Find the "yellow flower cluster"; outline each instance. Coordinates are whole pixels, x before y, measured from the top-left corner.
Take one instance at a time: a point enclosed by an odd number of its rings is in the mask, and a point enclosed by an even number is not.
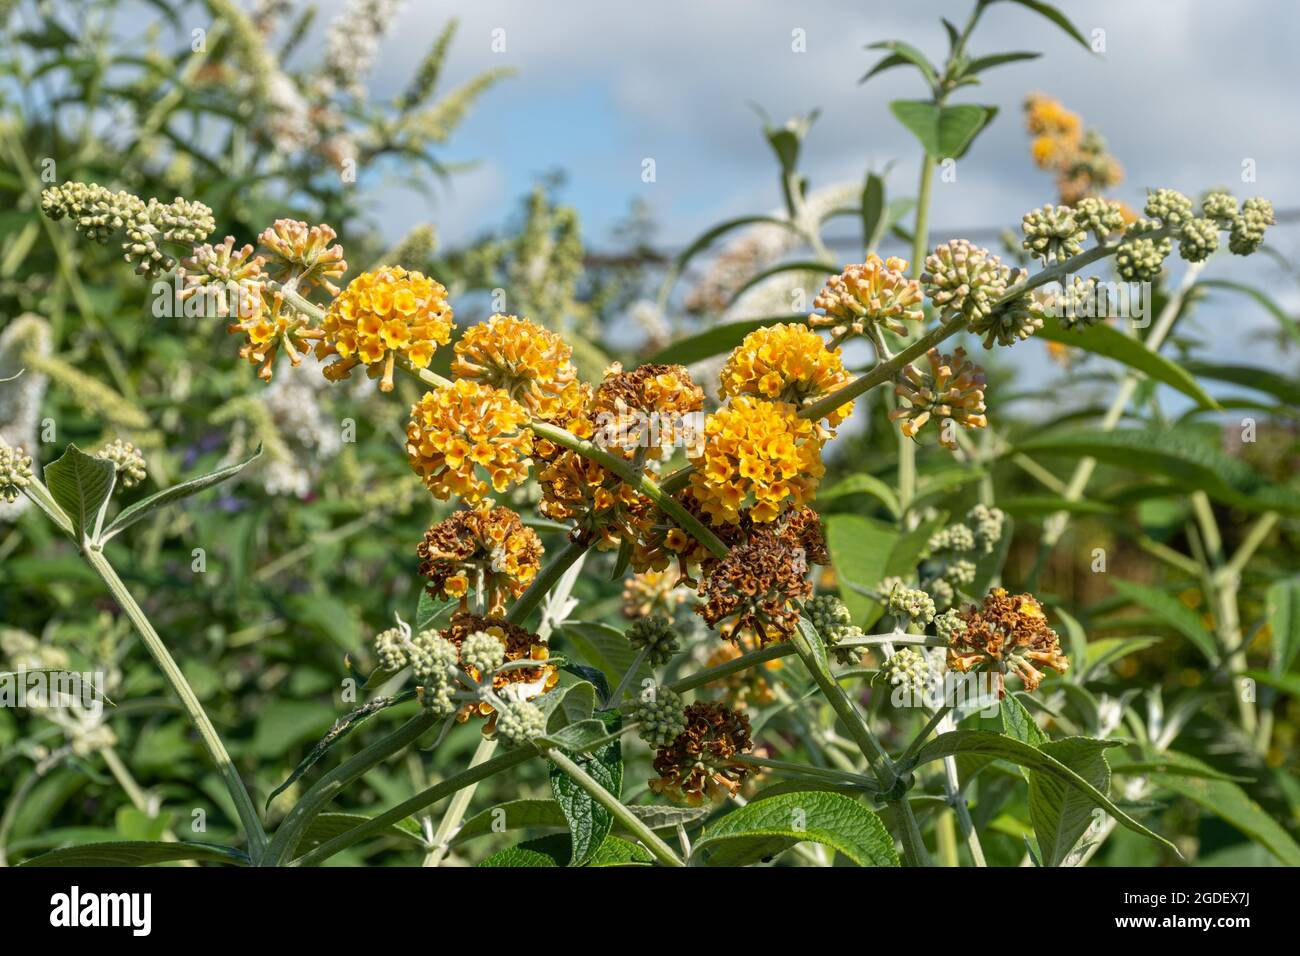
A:
[[[312,342],[320,339],[320,331],[312,328],[307,317],[286,304],[278,291],[266,298],[259,294],[256,300],[257,306],[255,313],[227,326],[228,334],[244,333],[248,341],[240,348],[239,356],[258,368],[258,377],[265,381],[272,380],[274,362],[279,349],[283,348],[288,355],[293,366],[298,366],[302,359],[302,353],[310,348]]]
[[[1079,115],[1067,109],[1057,100],[1042,94],[1031,94],[1025,101],[1026,129],[1036,137],[1031,144],[1031,153],[1036,164],[1043,169],[1052,169],[1066,155],[1076,149],[1083,132],[1082,121]]]
[[[475,504],[489,493],[489,486],[500,494],[527,477],[533,445],[527,410],[503,391],[481,383],[460,379],[427,392],[413,407],[407,429],[407,453],[410,464],[436,498],[446,500],[456,494]]]
[[[618,362],[607,369],[593,397],[587,416],[595,425],[594,441],[601,447],[618,451],[630,459],[636,456],[664,457],[677,445],[692,446],[697,443],[699,427],[695,419],[703,410],[704,394],[682,365],[646,364],[626,373]]]
[[[571,360],[572,349],[553,332],[527,319],[498,313],[486,322],[467,329],[456,344],[452,373],[459,378],[476,380],[503,390],[538,418],[551,421],[571,415],[584,405],[586,397]]]
[[[905,323],[922,321],[924,317],[922,306],[924,295],[919,281],[907,277],[908,261],[894,256],[884,260],[871,253],[864,263],[847,265],[841,274],[831,277],[814,301],[814,308],[822,310],[823,314],[814,311],[809,317],[809,324],[815,328],[829,328],[835,340],[839,341],[851,335],[864,335],[879,327],[901,336],[910,331]]]
[[[293,279],[301,291],[306,291],[317,285],[324,287],[333,297],[339,295],[339,289],[331,280],[342,278],[347,269],[342,246],[334,242],[338,235],[329,225],[310,226],[298,220],[279,219],[259,236],[259,242],[268,251],[267,262],[268,270],[273,278]]]
[[[819,335],[804,325],[789,323],[760,328],[750,333],[732,353],[720,373],[722,397],[748,395],[803,407],[838,389],[853,379],[844,367],[839,348],[830,349]],[[851,401],[829,412],[826,417],[829,425],[835,427],[851,414],[853,405]]]
[[[1055,172],[1062,204],[1073,205],[1086,196],[1094,196],[1122,181],[1124,169],[1108,150],[1104,137],[1094,129],[1085,130],[1080,116],[1065,108],[1059,101],[1041,94],[1032,94],[1025,102],[1026,128],[1032,136],[1031,155],[1038,168]]]
[[[332,302],[322,324],[324,339],[317,347],[317,357],[321,359],[334,355],[339,358],[324,369],[326,377],[334,381],[346,378],[357,364],[365,364],[372,378],[381,377],[380,387],[384,392],[392,389],[395,358],[400,355],[415,368],[427,368],[438,346],[449,342],[454,319],[443,285],[417,272],[396,266],[358,275]]]
[[[606,549],[617,547],[623,540],[632,541],[638,537],[638,528],[652,507],[650,501],[606,468],[570,450],[564,450],[538,471],[537,480],[543,494],[537,509],[551,520],[574,521],[573,540]]]
[[[691,460],[695,470],[691,477],[691,491],[707,514],[733,525],[741,520],[741,509],[750,506],[749,516],[755,523],[771,522],[790,506],[801,506],[811,499],[825,470],[820,457],[821,438],[811,422],[799,417],[795,405],[783,402],[769,402],[745,395],[736,397],[706,420],[702,449]]]

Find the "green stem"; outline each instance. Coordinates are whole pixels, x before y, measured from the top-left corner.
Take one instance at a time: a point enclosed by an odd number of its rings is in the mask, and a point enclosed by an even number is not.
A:
[[[618,707],[624,693],[649,654],[651,648],[647,646],[640,649],[628,669],[622,676],[617,686],[610,694],[604,704],[605,708]]]
[[[476,767],[472,767],[427,789],[386,811],[322,843],[302,856],[292,861],[291,866],[313,865],[421,811],[440,800],[482,780],[539,756],[534,748],[521,747],[502,754]]]
[[[459,827],[477,786],[476,782],[467,786],[456,794],[448,806],[433,837],[433,845],[424,862],[424,867],[438,867],[449,851],[449,841]],[[481,738],[469,764],[470,769],[483,765],[492,758],[497,746],[495,738],[485,738]]]
[[[932,866],[919,826],[909,802],[905,797],[888,802],[896,817],[905,860],[909,866],[924,867]]]
[[[408,721],[394,732],[364,748],[355,755],[326,774],[292,807],[276,831],[265,856],[265,865],[278,865],[290,857],[310,821],[330,803],[344,788],[380,762],[399,752],[437,724],[439,718],[422,713]]]
[[[570,777],[618,820],[621,825],[636,836],[661,863],[671,867],[681,867],[685,865],[673,850],[621,802],[560,749],[546,744],[540,744],[541,751],[549,760]]]
[[[701,670],[667,685],[667,689],[680,694],[766,662],[796,653],[793,644],[785,642],[768,645],[721,664]]]
[[[91,544],[82,549],[83,556],[104,582],[116,601],[131,621],[199,735],[232,799],[249,843],[250,858],[258,860],[266,846],[266,834],[255,805],[200,701],[146,615],[135,600],[101,550]]]

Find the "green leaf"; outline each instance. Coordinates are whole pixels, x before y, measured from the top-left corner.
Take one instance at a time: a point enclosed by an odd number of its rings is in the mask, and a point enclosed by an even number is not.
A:
[[[895,56],[916,67],[922,74],[929,85],[933,88],[937,86],[938,80],[937,70],[919,50],[913,46],[902,41],[894,40],[888,40],[870,44],[867,48],[890,51],[891,56]],[[879,65],[864,77],[862,83],[880,69]]]
[[[1253,670],[1242,671],[1242,676],[1273,688],[1282,693],[1293,697],[1300,698],[1300,675],[1289,673],[1278,674],[1267,671]]]
[[[1152,587],[1122,580],[1115,580],[1111,582],[1116,591],[1162,620],[1191,641],[1213,666],[1218,666],[1219,654],[1214,636],[1203,625],[1198,614],[1173,596]]]
[[[1066,16],[1053,6],[1040,0],[1010,0],[1039,14],[1054,23],[1086,49],[1092,51],[1088,41]]]
[[[1122,811],[1101,791],[1050,754],[1030,745],[1001,734],[978,730],[957,730],[940,735],[924,746],[917,755],[916,764],[920,765],[943,757],[964,754],[982,755],[1004,760],[1054,777],[1074,787],[1089,797],[1093,804],[1105,810],[1127,829],[1156,841],[1178,853],[1175,846]]]
[[[592,718],[576,722],[537,738],[542,741],[551,743],[573,752],[590,753],[622,735],[617,731],[610,731],[602,719]]]
[[[1032,770],[1029,775],[1029,812],[1039,846],[1041,863],[1045,866],[1060,866],[1094,820],[1094,803],[1089,796],[1054,775]],[[1103,752],[1116,742],[1078,737],[1070,737],[1059,740],[1039,742],[1039,750],[1048,754],[1077,774],[1101,793],[1108,793],[1111,773]]]
[[[1001,719],[1006,735],[1035,747],[1048,742],[1049,738],[1013,693],[1001,699],[1000,706]]]
[[[121,841],[69,847],[51,851],[23,862],[21,867],[133,867],[187,860],[233,864],[247,866],[248,857],[238,849],[214,844],[187,842]]]
[[[715,324],[696,334],[677,340],[655,354],[648,362],[658,364],[674,364],[689,365],[734,349],[747,335],[756,330],[778,322],[802,322],[803,318],[797,315],[767,317]]]
[[[867,175],[861,199],[861,213],[863,228],[863,248],[870,252],[876,249],[888,224],[884,202],[884,185],[881,177],[873,172]]]
[[[1173,750],[1167,750],[1160,752],[1152,752],[1140,759],[1132,759],[1121,753],[1113,762],[1113,773],[1124,775],[1146,775],[1154,773],[1219,780],[1229,782],[1250,782],[1252,778],[1230,775],[1217,770],[1195,758]]]
[[[772,857],[800,842],[811,841],[830,847],[860,866],[900,866],[892,838],[876,814],[847,796],[823,791],[803,791],[783,794],[754,802],[731,812],[706,828],[692,851],[692,860],[699,859],[711,866],[742,866]]]
[[[1050,515],[1059,511],[1085,515],[1110,514],[1116,510],[1115,506],[1098,502],[1066,499],[1062,497],[1047,495],[1039,496],[1018,496],[998,499],[998,506],[1005,512],[1012,515],[1026,517]]]
[[[621,631],[604,623],[570,621],[562,625],[561,631],[574,646],[585,662],[601,671],[606,677],[611,688],[617,687],[623,676],[635,661],[637,654]],[[631,681],[638,687],[645,678],[652,676],[649,665],[644,661]]]
[[[422,631],[438,628],[446,622],[454,611],[459,605],[459,599],[453,598],[445,600],[438,599],[429,594],[427,588],[422,588],[418,599],[413,633],[417,634]]]
[[[897,533],[881,523],[857,515],[835,514],[824,517],[824,524],[832,562],[841,585],[840,594],[854,621],[863,627],[868,627],[881,613],[881,605],[855,590],[852,585],[873,589],[886,574],[889,558],[898,540]]]
[[[592,717],[597,701],[596,687],[589,681],[583,680],[554,691],[555,697],[553,705],[548,708],[547,731],[558,731],[565,727],[588,720]]]
[[[79,541],[96,540],[116,478],[116,469],[112,462],[83,453],[75,444],[70,444],[61,457],[44,467],[45,483],[55,501],[71,520],[74,534]]]
[[[1030,60],[1038,58],[1043,54],[1036,52],[1016,51],[989,55],[977,58],[968,63],[962,73],[963,76],[973,76],[987,69],[1009,63]]]
[[[375,699],[337,720],[326,734],[316,744],[296,767],[286,780],[272,791],[266,801],[267,808],[276,797],[300,778],[341,740],[367,720],[388,707],[415,698],[416,689],[410,689],[394,696]],[[271,751],[268,755],[273,756],[283,751],[278,738],[272,743],[263,738],[260,723],[258,736],[262,739],[261,747],[254,747],[260,752]],[[311,727],[320,719],[321,709],[313,704],[309,710],[302,711],[303,720]],[[277,724],[283,718],[282,714],[276,717]]]
[[[550,776],[552,795],[561,808],[568,824],[572,842],[569,866],[583,866],[608,836],[613,826],[613,815],[559,767],[552,766]],[[616,737],[590,753],[574,752],[569,753],[576,763],[616,798],[620,797],[624,772],[620,738]],[[600,718],[609,732],[619,729],[622,720],[616,712],[603,712]]]
[[[991,121],[997,108],[968,104],[941,106],[922,100],[897,100],[890,103],[890,111],[915,136],[932,159],[960,158],[978,133]]]
[[[1273,298],[1257,288],[1238,282],[1216,279],[1209,279],[1198,282],[1196,287],[1218,288],[1248,296],[1269,312],[1296,343],[1300,344],[1300,324],[1283,310]]]
[[[1214,364],[1196,361],[1187,361],[1183,363],[1190,373],[1213,380],[1237,385],[1266,393],[1294,407],[1300,407],[1300,383],[1293,377],[1280,374],[1268,369],[1248,366]]]
[[[848,495],[863,493],[876,498],[897,518],[901,510],[897,496],[891,487],[884,481],[870,474],[858,473],[849,476],[828,488],[818,490],[817,497],[820,502]]]
[[[364,814],[338,812],[320,813],[313,817],[304,830],[297,848],[297,854],[303,853],[372,819]],[[373,833],[374,837],[386,836],[397,839],[402,842],[423,848],[428,846],[419,834],[418,825],[409,820],[383,828]]]
[[[1106,323],[1099,323],[1084,329],[1072,330],[1063,328],[1058,318],[1050,317],[1035,337],[1083,349],[1088,352],[1117,361],[1181,392],[1194,400],[1204,409],[1214,410],[1220,407],[1201,387],[1192,374],[1162,355],[1151,350],[1141,341]]]
[[[1184,428],[1163,429],[1123,429],[1107,432],[1079,429],[1054,431],[1025,439],[1014,450],[1028,454],[1088,456],[1122,468],[1146,474],[1155,473],[1167,476],[1184,487],[1205,491],[1211,498],[1250,512],[1275,510],[1288,514],[1300,514],[1300,497],[1272,484],[1246,464],[1201,441]]]
[[[1117,638],[1106,638],[1089,642],[1085,646],[1082,672],[1086,681],[1087,676],[1098,672],[1104,667],[1132,654],[1145,650],[1159,643],[1161,638],[1149,636],[1129,636]]]
[[[1270,667],[1273,672],[1279,674],[1287,672],[1300,649],[1300,576],[1273,583],[1269,588],[1266,598],[1267,617],[1271,633],[1272,649]]]
[[[1191,800],[1203,809],[1221,818],[1269,850],[1279,861],[1288,866],[1300,866],[1300,848],[1292,837],[1272,816],[1255,802],[1235,783],[1207,777],[1193,778],[1182,775],[1155,773],[1148,779],[1163,788]],[[1200,762],[1189,756],[1183,755],[1179,762],[1193,765]]]
[[[531,800],[525,799],[506,802],[484,811],[469,819],[456,833],[450,843],[453,847],[488,834],[530,828],[566,827],[567,823],[563,811],[554,800]],[[565,862],[570,857],[566,853]]]
[[[525,842],[497,853],[478,863],[478,867],[562,867],[567,865],[572,855],[569,835],[559,834]],[[647,865],[653,863],[653,857],[642,847],[612,836],[606,838],[591,856],[585,866],[596,867]]]
[[[136,502],[125,508],[112,520],[104,532],[103,541],[107,540],[161,508],[180,500],[191,496],[235,476],[260,456],[262,449],[260,443],[254,453],[243,461],[165,489]]]

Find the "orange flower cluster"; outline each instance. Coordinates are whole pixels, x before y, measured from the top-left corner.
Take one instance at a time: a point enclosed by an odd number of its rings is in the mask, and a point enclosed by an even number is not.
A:
[[[660,777],[649,782],[654,792],[693,806],[702,804],[708,799],[718,799],[735,795],[750,772],[749,767],[734,762],[733,757],[752,751],[751,729],[748,717],[719,703],[697,702],[685,707],[686,728],[674,741],[658,750],[653,765]]]
[[[840,348],[829,349],[820,336],[805,325],[790,323],[761,328],[750,333],[732,353],[721,371],[721,393],[723,397],[748,395],[771,401],[785,402],[801,408],[814,402],[837,390],[852,380],[852,375],[843,367]],[[830,412],[825,418],[831,427],[839,425],[852,411],[854,404],[850,401]]]
[[[504,391],[526,408],[535,417],[550,421],[570,416],[585,404],[585,396],[571,360],[572,349],[552,332],[525,318],[498,313],[487,322],[468,328],[456,344],[452,372],[457,377],[481,382]]]
[[[1098,131],[1090,129],[1085,131],[1080,116],[1068,110],[1059,101],[1041,94],[1034,94],[1027,98],[1025,105],[1026,127],[1034,138],[1031,144],[1031,156],[1039,168],[1055,172],[1061,200],[1065,205],[1073,205],[1086,196],[1095,196],[1121,183],[1124,170],[1107,148],[1106,142]]]

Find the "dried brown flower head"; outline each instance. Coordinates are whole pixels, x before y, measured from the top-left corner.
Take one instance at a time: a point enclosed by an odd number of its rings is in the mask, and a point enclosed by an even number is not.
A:
[[[698,702],[685,707],[686,728],[672,743],[658,750],[653,765],[660,777],[649,782],[650,789],[677,801],[693,805],[735,794],[751,770],[732,761],[733,756],[750,752],[752,748],[750,723],[747,716],[718,703]]]
[[[765,530],[757,533],[747,542],[735,548],[712,569],[701,589],[702,603],[695,609],[709,625],[718,629],[724,638],[734,640],[739,630],[753,630],[761,645],[785,640],[798,624],[801,604],[812,595],[812,586],[807,576],[809,557],[807,550],[779,532]]]
[[[639,453],[655,458],[665,457],[676,446],[693,446],[698,442],[704,399],[703,390],[694,383],[686,369],[681,365],[647,364],[626,372],[615,362],[606,372],[593,397],[588,416],[595,424],[595,442],[603,448],[617,450],[630,458]]]
[[[505,614],[505,596],[519,597],[540,569],[543,547],[536,533],[525,526],[513,510],[484,501],[474,508],[457,511],[427,530],[417,550],[421,560],[419,573],[429,580],[429,594],[442,599],[459,598],[464,611],[469,588],[481,586],[490,612],[495,615]]]
[[[954,628],[949,639],[947,659],[949,667],[960,672],[983,671],[997,674],[999,696],[1005,696],[1004,675],[1009,671],[1019,676],[1029,691],[1036,689],[1044,676],[1035,665],[1046,666],[1062,674],[1068,670],[1069,660],[1062,651],[1058,635],[1048,624],[1041,604],[1030,594],[1011,595],[1004,589],[997,587],[986,596],[981,607],[970,605],[960,613],[961,626]]]

